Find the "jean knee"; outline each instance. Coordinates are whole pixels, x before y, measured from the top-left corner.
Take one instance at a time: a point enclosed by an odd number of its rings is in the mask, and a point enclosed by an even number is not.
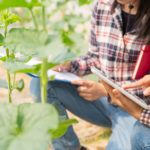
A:
[[[145,150],[150,150],[150,128],[142,124],[138,121],[137,121],[134,126],[132,131],[131,138],[131,142],[132,150],[142,150],[140,149]]]

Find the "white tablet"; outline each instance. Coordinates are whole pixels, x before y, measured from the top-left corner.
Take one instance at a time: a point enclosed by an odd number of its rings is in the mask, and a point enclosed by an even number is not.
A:
[[[125,90],[117,84],[116,84],[111,80],[109,79],[105,76],[104,75],[101,71],[94,67],[91,67],[91,71],[99,77],[100,79],[104,81],[108,84],[114,88],[118,90],[124,95],[139,105],[145,109],[148,109],[149,106],[145,103],[147,102],[143,102],[145,101],[143,100],[137,96],[136,95],[132,95],[132,94]]]

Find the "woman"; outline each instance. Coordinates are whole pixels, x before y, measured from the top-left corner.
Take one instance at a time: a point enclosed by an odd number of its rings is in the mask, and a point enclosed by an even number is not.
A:
[[[150,5],[149,0],[98,0],[93,10],[90,41],[90,49],[87,54],[73,61],[59,66],[55,69],[58,71],[67,71],[83,76],[91,73],[90,68],[91,66],[95,66],[105,73],[111,79],[121,84],[125,82],[131,82],[131,78],[136,61],[142,47],[144,45],[150,41],[149,37],[150,33]],[[130,138],[136,119],[120,108],[113,105],[108,101],[108,94],[102,83],[85,80],[78,80],[71,83],[58,82],[54,81],[48,83],[48,101],[56,106],[61,116],[63,117],[67,116],[66,109],[70,111],[85,120],[97,125],[111,128],[113,131],[106,149],[109,150],[130,150],[131,148]],[[76,150],[80,149],[80,144],[78,139],[71,126],[66,134],[53,142],[54,149],[59,150]],[[134,93],[142,98],[144,97],[141,89],[137,89],[132,91]]]
[[[109,93],[110,94],[112,103],[116,104],[117,105],[126,111],[133,116],[138,120],[133,128],[131,139],[131,141],[132,149],[137,150],[150,150],[150,109],[147,110],[142,108],[138,105],[124,96],[118,91],[116,89],[112,89],[110,86],[105,83],[102,83],[106,86],[105,87]],[[125,89],[132,88],[142,87],[144,88],[144,92],[143,92],[145,96],[150,96],[150,75],[147,75],[138,81],[133,83],[128,84],[123,86]]]

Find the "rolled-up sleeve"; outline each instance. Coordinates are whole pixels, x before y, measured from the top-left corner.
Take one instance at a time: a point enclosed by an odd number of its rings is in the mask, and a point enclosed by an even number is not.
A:
[[[141,112],[140,122],[145,125],[149,127],[150,127],[150,109],[144,109],[142,113]]]

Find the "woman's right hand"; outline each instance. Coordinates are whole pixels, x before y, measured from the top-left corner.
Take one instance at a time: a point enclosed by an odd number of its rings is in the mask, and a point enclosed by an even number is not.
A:
[[[59,65],[54,67],[54,68],[51,69],[58,72],[69,72],[70,70],[71,62],[66,62],[64,63]]]
[[[128,84],[124,85],[123,88],[126,89],[131,88],[144,87],[144,92],[143,92],[145,96],[150,96],[150,75],[147,75],[145,76],[141,79],[135,82]]]

